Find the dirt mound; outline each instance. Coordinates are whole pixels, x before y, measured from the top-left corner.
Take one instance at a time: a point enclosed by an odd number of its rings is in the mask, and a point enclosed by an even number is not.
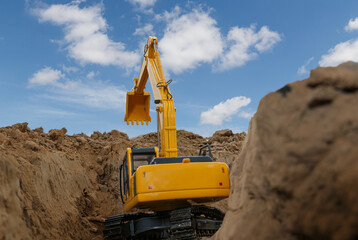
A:
[[[45,134],[42,128],[30,130],[27,123],[22,123],[0,129],[0,239],[102,239],[101,223],[105,217],[123,213],[123,209],[119,195],[118,167],[127,147],[134,145],[138,147],[151,147],[157,145],[157,138],[155,133],[148,134],[131,139],[125,134],[115,130],[107,133],[94,132],[90,137],[84,134],[79,134],[71,136],[66,135],[67,129],[54,129]],[[181,155],[197,155],[199,146],[211,140],[213,146],[214,155],[219,161],[221,156],[226,156],[225,161],[234,160],[234,155],[230,158],[225,145],[236,145],[235,149],[240,149],[245,134],[231,134],[223,139],[218,141],[213,138],[205,139],[198,135],[186,131],[178,130],[178,148]],[[225,200],[214,204],[226,211],[227,205]],[[237,155],[238,151],[230,154]],[[234,142],[239,138],[240,142]]]
[[[32,131],[27,127],[27,122],[0,129],[0,239],[95,239],[101,239],[101,222],[104,216],[108,216],[123,211],[118,195],[118,160],[124,152],[126,147],[130,146],[130,141],[126,134],[115,131],[103,134],[97,132],[90,137],[83,134],[71,136],[65,135],[67,129],[52,130],[47,134],[43,133],[43,129],[39,128]]]
[[[229,199],[229,208],[222,227],[214,237],[216,239],[333,239],[358,239],[358,233],[358,120],[358,64],[349,62],[334,68],[318,68],[312,71],[310,78],[287,85],[276,92],[269,94],[262,99],[255,115],[251,121],[247,140],[239,158],[234,162],[231,173],[232,193]]]

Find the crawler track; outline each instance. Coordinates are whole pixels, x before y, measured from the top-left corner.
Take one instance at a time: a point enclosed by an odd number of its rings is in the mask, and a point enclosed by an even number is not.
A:
[[[184,240],[189,239],[199,239],[202,237],[210,237],[218,230],[221,225],[224,215],[221,211],[215,208],[200,205],[168,211],[150,214],[145,213],[127,214],[120,215],[107,218],[104,224],[104,229],[103,233],[106,240],[123,239],[176,239]]]

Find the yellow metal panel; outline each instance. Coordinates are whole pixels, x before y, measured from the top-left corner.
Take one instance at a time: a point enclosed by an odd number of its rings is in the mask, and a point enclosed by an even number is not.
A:
[[[217,187],[230,188],[229,177],[229,172],[226,164],[217,162],[206,162],[202,163],[193,163],[185,164],[181,163],[165,164],[152,165],[142,166],[137,169],[137,192],[139,193],[182,190],[200,189],[219,188]],[[221,181],[222,185],[219,185]],[[151,186],[151,189],[148,187]]]
[[[144,94],[136,94],[132,92],[127,92],[126,105],[125,121],[126,121],[128,125],[131,121],[132,125],[136,122],[138,126],[139,122],[143,125],[144,121],[148,126],[148,122],[152,121],[151,120],[150,113],[149,114],[150,108],[150,93],[148,92],[144,92]]]
[[[175,208],[175,206],[179,206],[188,200],[192,200],[201,199],[209,201],[215,199],[222,199],[228,197],[230,193],[230,188],[224,188],[220,189],[200,189],[192,190],[172,191],[164,192],[144,193],[138,194],[132,199],[125,204],[125,211],[130,211],[133,207],[142,208],[149,208],[155,211],[161,211]],[[205,197],[209,195],[211,197]]]
[[[168,164],[148,165],[139,167],[136,172],[136,187],[137,195],[128,200],[125,207],[126,211],[134,207],[143,208],[156,208],[158,204],[158,201],[185,199],[211,199],[228,197],[230,190],[229,171],[227,166],[225,163],[213,162],[206,162],[202,163],[176,163]]]

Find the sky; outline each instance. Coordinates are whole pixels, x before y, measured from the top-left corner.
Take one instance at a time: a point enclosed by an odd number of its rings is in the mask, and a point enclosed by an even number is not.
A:
[[[172,0],[108,0],[98,1],[0,0],[0,128],[22,122],[28,122],[30,128],[43,127],[45,131],[65,127],[69,134],[83,133],[91,135],[93,131],[108,132],[114,129],[127,133],[131,137],[156,131],[156,121],[155,104],[151,103],[151,123],[147,126],[127,125],[124,121],[126,92],[133,88],[133,78],[138,77],[144,46],[149,36],[156,36],[166,79],[173,80],[170,87],[175,103],[177,128],[208,136],[221,129],[230,129],[234,132],[247,131],[250,119],[255,113],[261,98],[291,82],[308,78],[310,70],[320,66],[336,66],[345,61],[358,61],[358,0],[337,1],[329,0],[253,0],[249,1],[237,0],[176,1]],[[146,89],[151,91],[149,82]]]

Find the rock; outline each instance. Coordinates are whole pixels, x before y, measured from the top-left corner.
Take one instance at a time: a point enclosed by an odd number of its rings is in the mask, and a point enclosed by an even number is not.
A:
[[[96,162],[101,165],[103,162],[103,158],[101,157],[97,157]]]
[[[40,148],[40,146],[34,142],[32,141],[28,141],[30,140],[26,141],[25,146],[27,148],[34,151],[38,151]]]
[[[115,138],[127,138],[129,139],[127,134],[121,132],[117,130],[113,130],[110,132],[108,133],[113,136]]]
[[[105,222],[105,218],[104,218],[100,216],[88,216],[87,219],[88,221],[95,222],[103,223]]]
[[[12,141],[11,141],[8,139],[7,139],[3,141],[2,145],[6,147],[13,146]]]
[[[40,133],[44,133],[44,129],[41,127],[37,128],[32,131],[42,134]]]
[[[270,93],[261,100],[257,111],[250,123],[247,141],[238,159],[234,161],[231,173],[232,192],[229,199],[229,208],[221,228],[215,235],[214,239],[260,240],[265,239],[330,239],[334,240],[358,238],[358,113],[358,64],[350,62],[333,68],[318,68],[312,71],[310,78],[289,84],[276,92]]]
[[[60,129],[53,129],[49,131],[48,135],[51,140],[55,140],[53,141],[60,139],[58,138],[63,138],[67,132],[67,129],[65,128],[61,128],[63,129],[58,130]]]
[[[228,137],[233,135],[233,134],[232,130],[226,129],[224,130],[219,130],[214,133],[212,137],[214,138],[217,137],[223,137],[221,136]]]
[[[80,135],[78,136],[77,137],[77,141],[82,144],[86,144],[88,140],[88,138],[86,136]]]
[[[102,136],[101,132],[98,131],[94,131],[91,136],[91,138],[96,139],[100,138]]]
[[[26,122],[22,123],[18,123],[13,125],[12,126],[13,129],[17,129],[24,133],[25,132],[29,132],[30,130],[29,126],[28,128],[28,123]]]

